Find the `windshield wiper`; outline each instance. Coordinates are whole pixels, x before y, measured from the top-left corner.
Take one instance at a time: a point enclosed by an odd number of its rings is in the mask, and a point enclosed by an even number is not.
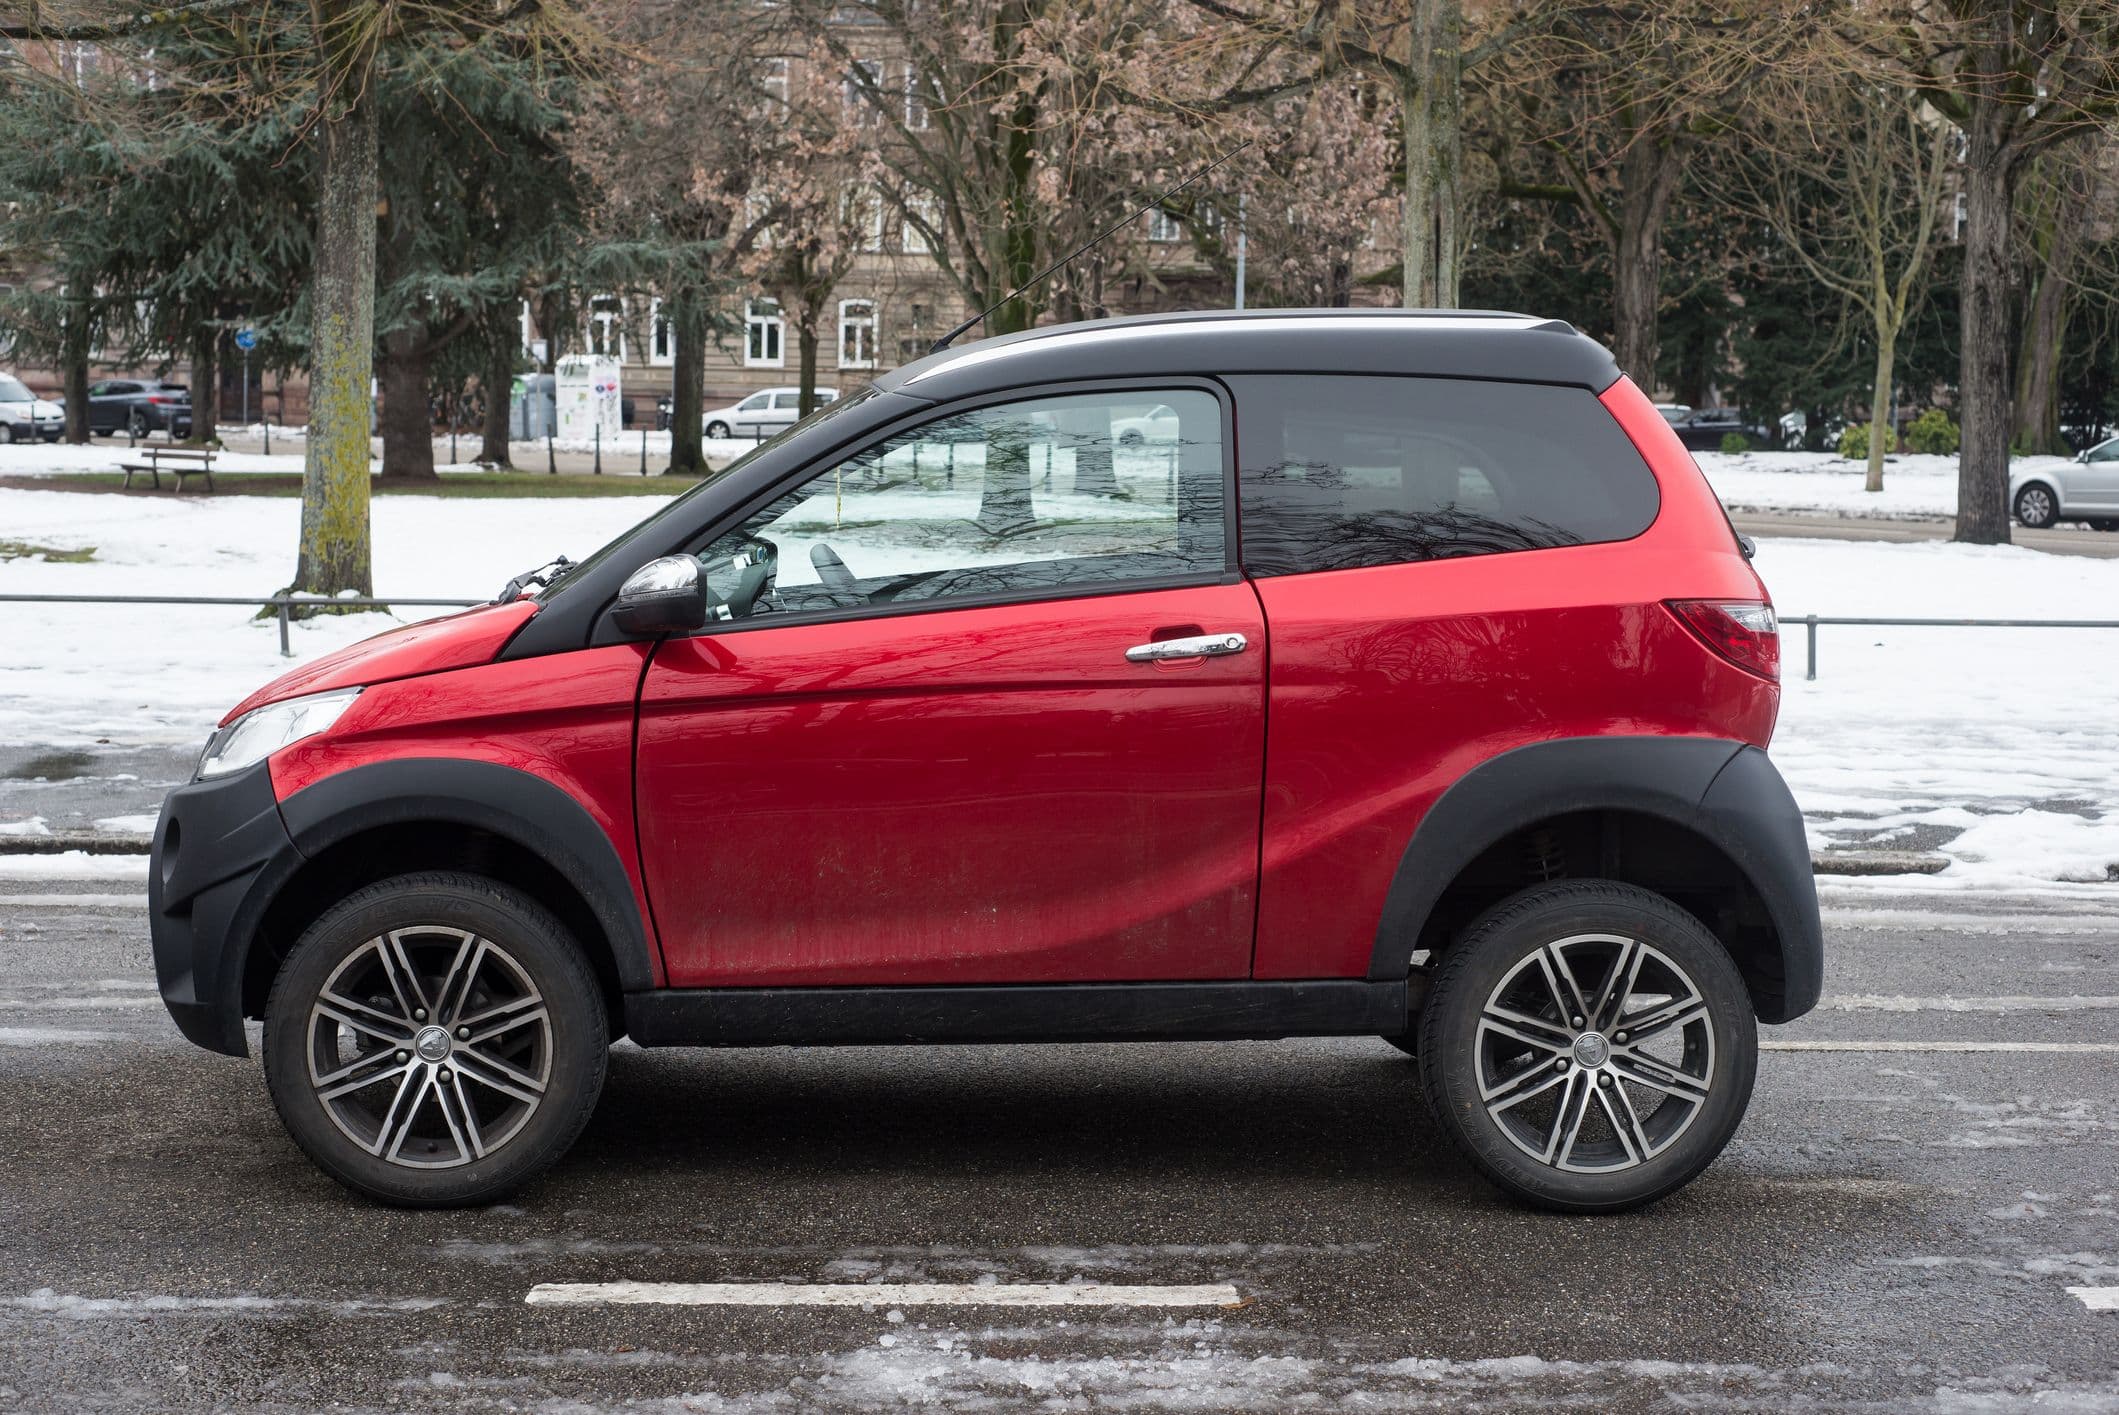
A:
[[[524,590],[533,587],[547,587],[555,583],[576,565],[566,557],[561,555],[530,570],[510,578],[493,603],[508,603],[519,597]]]

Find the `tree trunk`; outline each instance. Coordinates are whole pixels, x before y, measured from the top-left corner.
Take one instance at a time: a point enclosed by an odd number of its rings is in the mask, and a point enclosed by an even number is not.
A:
[[[669,315],[673,345],[671,437],[671,454],[665,475],[704,476],[709,469],[702,446],[703,396],[707,331],[706,309],[695,292],[681,292],[670,296]]]
[[[481,447],[475,459],[478,465],[496,470],[512,467],[509,448],[511,402],[514,373],[514,345],[504,322],[496,322],[496,331],[486,352],[485,366],[481,378],[484,407]]]
[[[92,440],[89,428],[89,338],[90,318],[88,305],[69,302],[62,329],[62,374],[65,404],[63,439],[70,444],[84,444]]]
[[[799,382],[798,406],[798,418],[807,417],[816,405],[817,368],[819,345],[815,311],[811,308],[797,325]]]
[[[1959,386],[1961,439],[1956,541],[1977,544],[2009,543],[2009,440],[2012,424],[2009,358],[2014,342],[2010,321],[2009,290],[2014,173],[1996,132],[1998,102],[1973,99],[1963,173],[1967,212],[1961,285],[1961,360]]]
[[[310,422],[305,459],[299,556],[293,588],[327,595],[372,592],[369,522],[369,439],[376,254],[377,130],[370,76],[328,73],[318,83],[325,117],[318,128],[319,165],[316,238],[313,256]]]
[[[1028,440],[1016,432],[997,428],[988,442],[977,523],[990,535],[1003,536],[1021,532],[1034,524]]]
[[[1412,31],[1413,55],[1397,86],[1405,136],[1401,299],[1405,307],[1454,308],[1458,305],[1457,225],[1461,158],[1461,0],[1417,0]]]
[[[218,359],[219,328],[215,325],[207,325],[194,330],[190,380],[191,428],[188,441],[204,445],[216,442],[220,395]]]
[[[1054,418],[1059,440],[1054,446],[1064,445],[1074,452],[1073,490],[1080,495],[1116,496],[1119,489],[1115,479],[1114,452],[1109,412],[1105,409],[1085,408],[1062,412]]]
[[[2085,228],[2094,214],[2064,184],[2054,193],[2050,229],[2035,247],[2032,292],[2026,304],[2016,374],[2012,446],[2024,454],[2071,455],[2072,451],[2061,434],[2059,423],[2060,366],[2063,342],[2077,292],[2072,278]]]
[[[433,481],[437,479],[433,454],[433,432],[428,403],[431,354],[425,330],[415,325],[388,332],[382,338],[382,356],[378,366],[381,400],[379,420],[382,444],[382,475],[389,478]]]
[[[1657,383],[1661,256],[1661,233],[1681,168],[1679,138],[1651,130],[1636,134],[1620,163],[1620,191],[1613,233],[1614,287],[1614,353],[1620,369],[1651,395]]]
[[[1893,374],[1897,328],[1883,328],[1885,321],[1880,320],[1876,329],[1877,351],[1873,375],[1868,457],[1865,491],[1875,493],[1883,491],[1883,469],[1887,438],[1890,434],[1893,396]]]

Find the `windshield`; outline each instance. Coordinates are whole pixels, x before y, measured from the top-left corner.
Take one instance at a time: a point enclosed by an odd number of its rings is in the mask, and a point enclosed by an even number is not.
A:
[[[601,562],[619,546],[644,528],[675,513],[690,500],[760,455],[825,420],[833,418],[876,397],[878,392],[871,386],[852,396],[821,404],[809,415],[752,447],[727,466],[702,478],[694,485],[667,501],[653,513],[631,526],[583,560],[570,566],[565,574],[556,577],[537,595],[540,603],[576,577],[581,570]]]
[[[32,401],[34,396],[27,386],[11,375],[0,374],[0,402],[25,402]]]

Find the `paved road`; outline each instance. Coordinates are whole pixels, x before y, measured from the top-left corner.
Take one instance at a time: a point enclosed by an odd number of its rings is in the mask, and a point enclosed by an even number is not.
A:
[[[365,1205],[314,1174],[273,1122],[254,1065],[183,1045],[153,1002],[138,878],[0,881],[0,1410],[267,1409],[796,1412],[889,1409],[1187,1410],[1520,1408],[1565,1400],[1597,1408],[2119,1409],[2119,1312],[2092,1310],[2066,1289],[2119,1283],[2119,902],[1830,893],[1832,1008],[1767,1039],[1858,1048],[1768,1052],[1749,1124],[1709,1176],[1649,1213],[1564,1220],[1510,1208],[1452,1156],[1416,1098],[1409,1062],[1378,1042],[705,1053],[617,1052],[602,1108],[571,1160],[512,1204],[469,1213],[399,1213]],[[1041,1283],[1079,1278],[1130,1284],[1234,1284],[1242,1306],[1174,1309],[546,1307],[523,1301],[540,1281]],[[1881,1051],[1892,1042],[2092,1047],[2104,1050]]]
[[[1788,537],[1897,542],[1942,541],[1954,534],[1954,518],[1879,519],[1781,513],[1733,512],[1731,518],[1739,532],[1760,537]],[[2119,534],[2100,533],[2073,523],[2038,531],[2012,525],[2012,544],[2052,553],[2100,558],[2119,558]]]

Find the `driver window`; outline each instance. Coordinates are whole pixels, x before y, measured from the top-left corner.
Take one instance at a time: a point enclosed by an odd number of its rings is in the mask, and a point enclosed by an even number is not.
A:
[[[1225,568],[1222,412],[1214,396],[1197,390],[1087,394],[1030,400],[958,412],[865,449],[790,491],[699,551],[719,618],[826,612],[1039,590],[1080,594],[1128,581],[1224,573]],[[1169,433],[1144,442],[1124,434],[1152,417]]]
[[[765,409],[769,404],[770,395],[763,393],[759,393],[743,400],[738,406],[739,411],[757,411]]]

